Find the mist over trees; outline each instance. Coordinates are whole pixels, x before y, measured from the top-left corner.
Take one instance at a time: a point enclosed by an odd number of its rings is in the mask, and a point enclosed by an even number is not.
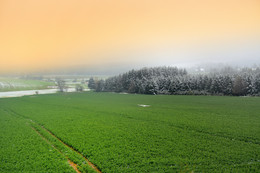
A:
[[[183,95],[223,95],[246,96],[260,96],[260,67],[252,68],[247,68],[237,69],[230,67],[226,67],[212,72],[204,73],[188,74],[187,69],[182,69],[175,67],[156,67],[154,68],[145,68],[138,70],[132,70],[126,73],[117,76],[111,77],[105,80],[98,80],[94,81],[93,77],[89,82],[90,89],[94,89],[98,92],[102,91],[107,92],[122,92],[144,94],[160,94]]]

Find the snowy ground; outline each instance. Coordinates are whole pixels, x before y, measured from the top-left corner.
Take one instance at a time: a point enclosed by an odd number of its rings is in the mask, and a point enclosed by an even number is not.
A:
[[[0,82],[0,88],[16,88],[21,87],[22,88],[31,87],[35,87],[38,85],[34,84],[27,84],[16,82],[8,82],[4,81],[6,82]]]
[[[12,91],[4,92],[0,92],[0,98],[15,97],[19,97],[29,95],[36,95],[37,91],[39,95],[40,94],[48,94],[55,93],[59,90],[57,89],[45,89],[41,90],[34,90],[18,91]],[[75,92],[75,88],[70,88],[66,91],[69,92]],[[89,89],[85,89],[84,91],[89,91]]]
[[[11,91],[19,91],[28,90],[43,89],[47,89],[48,86],[55,85],[53,82],[49,82],[38,80],[29,80],[14,78],[5,78],[0,76],[0,92]]]

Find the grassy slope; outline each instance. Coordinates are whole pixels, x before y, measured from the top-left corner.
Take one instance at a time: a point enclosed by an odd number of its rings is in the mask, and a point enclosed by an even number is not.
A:
[[[0,83],[3,84],[4,84],[4,86],[0,85],[0,92],[9,91],[29,90],[38,89],[45,89],[48,87],[46,86],[54,85],[53,83],[44,81],[36,80],[27,80],[23,79],[9,78],[4,78],[0,77]]]
[[[260,106],[260,98],[246,97],[188,96],[162,96],[140,95],[125,95],[109,93],[90,93],[77,93],[50,95],[45,95],[34,97],[29,97],[1,99],[0,104],[4,108],[9,109],[28,117],[43,125],[68,144],[84,154],[104,172],[157,172],[194,171],[218,172],[222,171],[229,172],[256,172],[260,170]],[[136,106],[139,104],[147,104],[152,106],[144,108]]]

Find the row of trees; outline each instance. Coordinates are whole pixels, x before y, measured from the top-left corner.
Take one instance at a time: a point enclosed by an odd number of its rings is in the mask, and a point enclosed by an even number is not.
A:
[[[223,69],[213,73],[197,74],[188,74],[185,69],[179,69],[176,67],[158,67],[154,68],[145,68],[138,70],[133,70],[123,74],[117,76],[111,77],[105,80],[97,80],[95,81],[92,77],[89,81],[89,88],[94,89],[98,92],[102,91],[117,92],[137,93],[142,94],[170,94],[193,95],[230,95],[243,96],[248,95],[255,96],[260,95],[260,68],[254,68],[232,69],[232,73],[228,73]]]
[[[56,78],[56,84],[58,88],[59,92],[67,92],[68,88],[68,86],[66,84],[65,80],[59,79],[61,78]],[[78,84],[76,84],[75,87],[75,91],[80,92],[81,92],[85,89],[84,88],[82,85]]]

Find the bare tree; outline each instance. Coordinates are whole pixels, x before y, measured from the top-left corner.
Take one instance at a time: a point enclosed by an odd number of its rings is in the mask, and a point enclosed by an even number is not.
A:
[[[65,81],[61,79],[57,78],[56,81],[56,83],[60,92],[64,92],[68,89],[67,88]]]
[[[75,86],[75,90],[78,92],[82,92],[84,89],[82,85],[78,84]]]

